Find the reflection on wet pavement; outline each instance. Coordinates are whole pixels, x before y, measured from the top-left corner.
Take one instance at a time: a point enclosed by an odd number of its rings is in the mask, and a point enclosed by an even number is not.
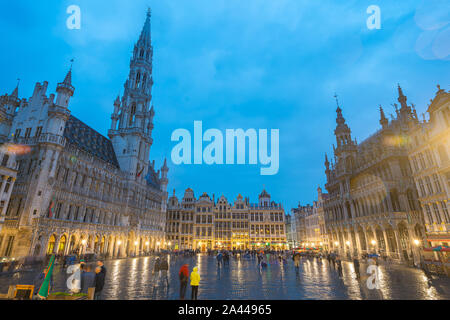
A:
[[[141,257],[107,261],[105,265],[107,269],[107,278],[101,298],[111,300],[121,299],[130,300],[153,299],[179,299],[178,271],[182,265],[187,263],[191,272],[194,266],[198,267],[201,278],[198,299],[283,299],[321,299],[325,300],[338,299],[450,299],[450,279],[446,277],[435,277],[430,288],[422,271],[397,265],[383,265],[379,267],[379,290],[370,290],[367,286],[366,264],[361,263],[362,280],[356,280],[352,263],[343,262],[343,275],[342,279],[327,261],[320,262],[315,259],[303,259],[298,272],[296,272],[292,260],[280,265],[278,261],[271,262],[268,267],[261,270],[254,259],[231,258],[229,264],[218,268],[215,258],[202,254],[195,257],[169,257],[169,287],[153,275],[154,257]],[[0,293],[7,293],[9,284],[31,284],[36,272],[25,272],[11,277],[0,276]],[[53,291],[66,291],[65,283],[68,276],[57,265],[54,276],[55,284]],[[190,299],[190,285],[185,296]]]

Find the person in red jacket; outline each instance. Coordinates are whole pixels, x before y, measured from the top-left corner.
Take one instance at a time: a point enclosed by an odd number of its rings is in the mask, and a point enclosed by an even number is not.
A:
[[[188,264],[184,264],[180,269],[179,271],[180,287],[180,300],[184,300],[185,295],[188,282],[189,278],[189,269]]]

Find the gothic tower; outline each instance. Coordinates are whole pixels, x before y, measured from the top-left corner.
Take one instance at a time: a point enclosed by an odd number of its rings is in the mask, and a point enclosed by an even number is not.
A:
[[[356,145],[354,141],[352,141],[351,134],[351,130],[345,122],[345,120],[342,114],[342,110],[339,105],[339,103],[336,95],[337,109],[336,111],[337,115],[336,121],[337,125],[335,131],[337,146],[334,153],[338,161],[343,160],[347,158],[352,159],[348,161],[353,161],[353,159],[348,156],[353,156],[356,151]]]
[[[124,86],[124,94],[122,98],[118,97],[114,103],[114,112],[112,116],[111,128],[108,134],[111,140],[120,166],[122,170],[128,172],[130,178],[144,178],[147,174],[149,163],[149,158],[150,148],[153,142],[151,136],[153,128],[154,107],[150,108],[152,97],[151,93],[153,84],[152,71],[153,48],[151,44],[151,12],[149,8],[145,23],[139,39],[135,45],[132,58],[130,62],[130,70],[128,78]]]

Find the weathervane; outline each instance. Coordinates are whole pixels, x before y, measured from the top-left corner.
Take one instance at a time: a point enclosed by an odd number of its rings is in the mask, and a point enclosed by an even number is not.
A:
[[[337,106],[339,109],[339,105],[338,96],[335,92],[334,98],[336,99]]]

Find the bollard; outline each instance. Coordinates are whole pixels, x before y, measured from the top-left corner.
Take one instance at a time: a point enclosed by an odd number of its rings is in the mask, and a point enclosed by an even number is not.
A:
[[[95,288],[88,288],[88,300],[94,300]]]
[[[10,285],[8,290],[7,299],[13,299],[15,294],[15,285]]]

